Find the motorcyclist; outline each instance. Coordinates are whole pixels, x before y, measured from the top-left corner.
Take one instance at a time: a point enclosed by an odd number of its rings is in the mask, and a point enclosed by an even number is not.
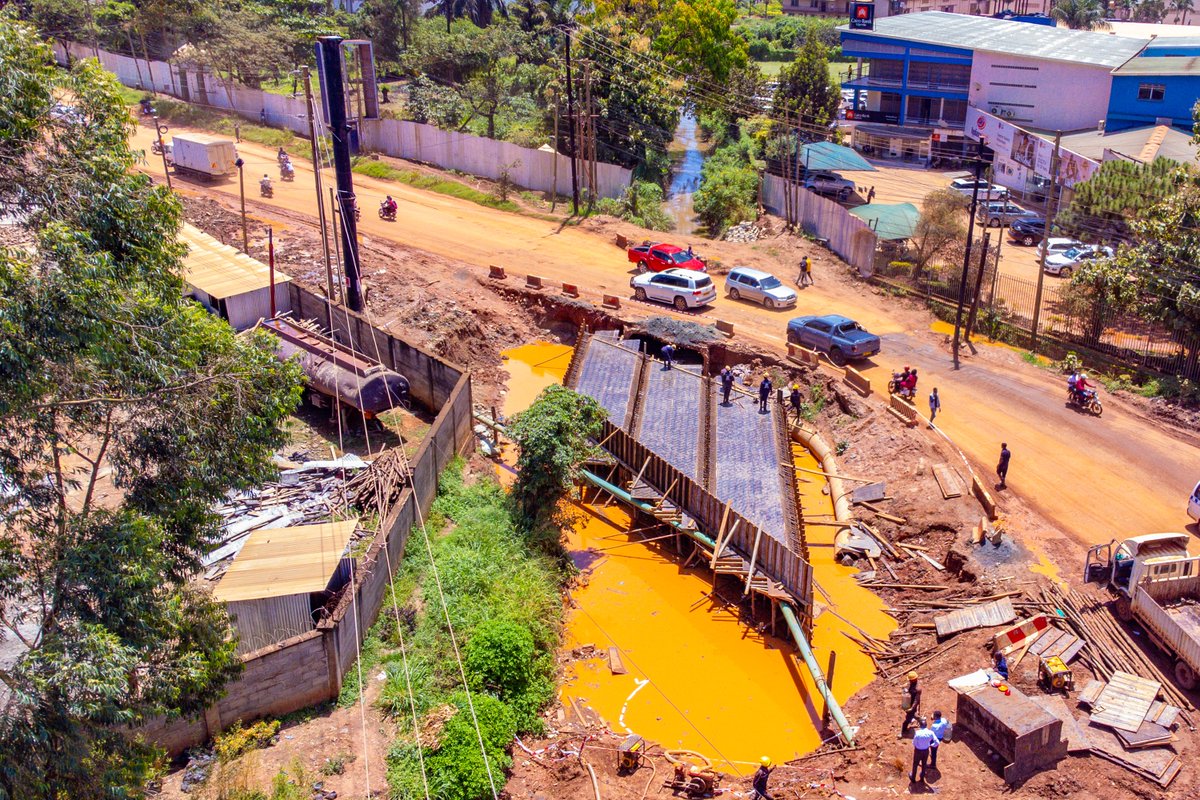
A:
[[[1069,399],[1075,400],[1077,396],[1077,386],[1080,374],[1080,369],[1075,369],[1067,380]]]
[[[282,146],[278,149],[277,157],[277,161],[282,164],[290,158]]]
[[[916,393],[916,389],[918,378],[917,371],[914,367],[909,373],[903,384],[904,387],[902,393],[905,398],[910,400],[914,398]]]
[[[397,211],[398,207],[397,203],[389,194],[384,202],[384,207],[387,212],[394,215]]]
[[[294,168],[290,158],[285,154],[280,164],[280,169],[281,177],[285,176],[290,177],[294,177]]]
[[[263,178],[260,181],[260,191],[264,196],[272,193],[273,189],[271,180],[269,174],[264,174]]]
[[[1075,385],[1075,391],[1077,400],[1081,402],[1084,400],[1087,390],[1096,388],[1094,384],[1089,383],[1086,373],[1080,373]]]
[[[903,395],[906,382],[911,372],[910,367],[906,365],[901,372],[892,371],[892,392]]]

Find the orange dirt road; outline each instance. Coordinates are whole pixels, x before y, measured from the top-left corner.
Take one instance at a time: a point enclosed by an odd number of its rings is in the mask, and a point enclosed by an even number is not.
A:
[[[753,346],[783,350],[787,318],[797,314],[838,312],[853,317],[884,338],[883,356],[860,366],[881,392],[891,369],[909,363],[921,371],[919,409],[932,386],[938,386],[944,409],[937,422],[990,483],[1001,441],[1007,441],[1013,454],[1008,486],[1081,544],[1155,531],[1185,530],[1187,495],[1200,477],[1200,440],[1160,429],[1107,394],[1103,418],[1091,418],[1064,407],[1065,383],[1059,376],[1023,363],[1009,348],[982,346],[981,357],[965,360],[961,370],[953,371],[943,336],[932,334],[925,314],[861,286],[827,278],[829,271],[846,269],[831,256],[820,255],[813,270],[817,285],[803,290],[796,311],[774,311],[722,297],[710,308],[687,317],[703,324],[718,318],[734,323],[737,339]],[[610,241],[586,230],[488,208],[462,200],[356,175],[355,184],[363,211],[359,235],[395,241],[476,266],[482,275],[489,264],[503,265],[518,280],[527,273],[580,285],[586,299],[597,301],[601,293],[617,294],[634,313],[677,316],[673,310],[629,301],[629,263]],[[272,149],[242,142],[238,150],[245,160],[248,202],[265,213],[271,205],[316,217],[312,165],[298,160],[295,183],[276,183],[273,200],[258,198],[257,180],[265,172],[278,177]],[[769,244],[706,243],[704,248],[728,263],[744,263],[774,271],[790,284],[796,267]],[[175,179],[178,192],[238,196],[237,178],[209,186]],[[397,223],[378,220],[376,207],[387,193],[400,203]],[[132,146],[150,151],[151,130],[139,127]],[[150,157],[146,170],[161,176],[161,161]],[[636,236],[650,234],[623,226]]]

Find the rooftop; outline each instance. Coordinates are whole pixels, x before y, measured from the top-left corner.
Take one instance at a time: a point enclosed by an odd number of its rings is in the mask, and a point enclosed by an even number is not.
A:
[[[344,521],[280,528],[261,529],[251,533],[244,546],[214,590],[214,599],[229,602],[320,592],[327,588],[339,565],[358,524],[358,518]]]
[[[1134,58],[1113,71],[1114,75],[1152,76],[1181,75],[1200,75],[1200,56],[1162,56],[1160,57],[1146,57]]]
[[[1077,31],[1062,28],[983,17],[931,11],[884,17],[876,20],[874,31],[850,31],[848,26],[839,27],[840,31],[864,36],[920,42],[932,45],[1107,67],[1117,67],[1140,52],[1149,39],[1119,36],[1108,33]]]
[[[215,298],[227,298],[266,288],[271,284],[268,266],[232,247],[223,244],[213,237],[189,224],[185,223],[179,235],[180,240],[188,246],[188,253],[184,259],[184,278],[188,284]],[[291,278],[276,269],[274,277],[276,284],[290,282]]]
[[[1064,135],[1060,146],[1070,151],[1097,161],[1101,160],[1106,149],[1139,161],[1148,162],[1157,157],[1164,157],[1182,163],[1192,163],[1197,157],[1197,147],[1191,141],[1191,135],[1164,125],[1143,127],[1113,132],[1099,132],[1094,130]],[[1053,135],[1042,135],[1049,140]]]

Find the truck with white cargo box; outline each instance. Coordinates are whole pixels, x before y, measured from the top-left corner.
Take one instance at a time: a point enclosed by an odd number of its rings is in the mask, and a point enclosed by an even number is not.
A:
[[[1200,683],[1200,556],[1190,556],[1187,549],[1191,536],[1183,533],[1159,533],[1140,536],[1091,548],[1087,555],[1084,580],[1105,585],[1116,597],[1116,613],[1123,621],[1136,620],[1158,647],[1174,660],[1174,676],[1180,687],[1190,691]]]
[[[233,142],[224,138],[202,134],[174,134],[170,150],[171,159],[177,174],[196,177],[202,180],[212,180],[236,173],[237,150]]]

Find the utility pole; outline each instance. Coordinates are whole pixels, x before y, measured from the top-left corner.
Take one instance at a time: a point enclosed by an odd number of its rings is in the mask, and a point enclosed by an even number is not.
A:
[[[248,232],[245,202],[244,179],[244,169],[245,163],[243,159],[239,157],[234,163],[238,170],[239,180],[240,204],[243,241],[243,252],[248,254]]]
[[[965,342],[971,349],[973,354],[977,353],[970,339],[977,319],[978,308],[980,301],[983,278],[989,253],[990,233],[986,231],[983,236],[978,270],[964,337]]]
[[[326,277],[327,301],[332,303],[334,295],[329,240],[326,225],[326,217],[322,184],[322,168],[315,124],[310,67],[304,66],[301,70],[304,88],[314,175],[323,254]]]
[[[553,142],[554,140],[553,181],[551,203],[551,214],[555,211],[558,195],[557,191],[558,187],[558,169],[559,155],[561,151],[560,140],[559,119],[560,107],[558,93],[559,92],[555,91],[554,110],[554,122],[555,128]]]
[[[959,358],[960,335],[967,285],[968,275],[973,239],[973,235],[978,206],[978,197],[979,185],[982,175],[984,141],[981,137],[978,143],[974,174],[975,180],[973,188],[967,237],[961,275],[960,288],[952,346],[953,367],[956,371],[960,367]],[[991,193],[989,184],[989,198]]]
[[[166,126],[160,124],[158,116],[156,114],[153,119],[155,125],[158,144],[163,163],[165,177],[168,189],[172,191],[172,183],[166,154],[165,145],[163,141],[162,134],[167,130]]]
[[[1043,241],[1039,246],[1039,266],[1031,333],[1030,350],[1036,353],[1038,344],[1040,320],[1045,274],[1045,262],[1047,251],[1045,244],[1051,236],[1054,220],[1057,213],[1058,200],[1061,189],[1059,174],[1060,149],[1062,132],[1056,131],[1051,162],[1051,185],[1050,202],[1048,206]]]
[[[354,311],[361,311],[363,306],[359,283],[360,272],[350,147],[343,71],[342,38],[338,36],[318,36],[318,48],[323,66],[325,99],[329,116],[337,189],[337,207],[341,221],[342,250],[346,282],[344,294],[349,308]]]
[[[577,156],[575,126],[575,113],[571,53],[571,47],[572,31],[567,29],[565,39],[565,59],[567,100],[569,124],[569,138],[571,161],[572,209],[573,216],[578,214],[580,198],[579,191],[576,160]]]

